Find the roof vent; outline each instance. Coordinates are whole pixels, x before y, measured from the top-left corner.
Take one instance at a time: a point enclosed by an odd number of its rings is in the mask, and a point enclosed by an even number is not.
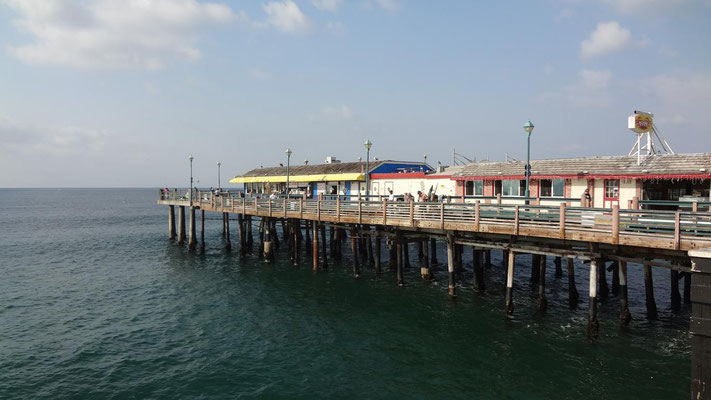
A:
[[[333,164],[340,163],[341,161],[335,158],[337,157],[334,156],[327,156],[325,162],[327,164]]]
[[[643,169],[642,172],[643,173],[647,173],[650,172],[646,169]]]
[[[706,172],[706,168],[700,168],[699,171],[702,172]]]

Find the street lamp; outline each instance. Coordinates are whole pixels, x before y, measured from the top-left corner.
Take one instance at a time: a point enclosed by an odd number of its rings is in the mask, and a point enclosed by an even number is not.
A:
[[[286,189],[285,191],[288,198],[289,190],[289,177],[290,161],[290,157],[292,153],[292,152],[288,147],[285,152],[285,153],[287,156],[287,168],[286,185]]]
[[[424,163],[426,166],[427,160],[427,155],[425,155],[427,154],[423,155]],[[423,166],[422,170],[424,170],[425,166]]]
[[[369,153],[371,146],[372,148],[372,143],[369,139],[365,141],[364,145],[367,151],[366,160],[365,176],[366,190],[366,201],[370,200],[369,199]]]
[[[217,163],[218,171],[218,191],[222,192],[221,191],[221,185],[220,172],[221,162],[218,161]]]
[[[531,133],[534,128],[534,126],[529,119],[523,126],[524,129],[527,134],[527,159],[525,172],[526,178],[526,183],[525,198],[526,196],[525,204],[527,205],[529,204],[530,186],[530,176],[531,172],[530,157],[530,141]]]
[[[192,165],[194,157],[191,155],[189,155],[190,167],[190,197],[189,201],[190,207],[192,207],[193,195],[193,172]]]

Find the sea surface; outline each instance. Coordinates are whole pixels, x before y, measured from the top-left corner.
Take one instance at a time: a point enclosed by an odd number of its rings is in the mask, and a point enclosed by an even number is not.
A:
[[[265,263],[252,253],[245,259],[223,249],[220,219],[208,213],[205,253],[191,252],[168,239],[168,208],[156,205],[158,189],[0,189],[0,399],[536,399],[681,399],[690,396],[689,306],[676,313],[670,311],[668,270],[654,269],[659,321],[646,321],[641,266],[630,265],[630,298],[633,320],[627,329],[618,324],[618,299],[612,296],[600,306],[600,339],[592,344],[586,340],[587,266],[575,263],[581,308],[572,312],[567,306],[567,279],[554,279],[552,263],[547,273],[549,309],[545,316],[536,315],[536,290],[529,285],[530,258],[517,258],[514,319],[504,318],[504,271],[500,265],[500,252],[492,252],[493,267],[486,269],[487,293],[475,294],[471,284],[471,251],[465,251],[466,270],[455,301],[447,297],[446,266],[435,266],[435,282],[425,283],[419,277],[419,263],[414,246],[404,288],[397,287],[394,273],[385,269],[381,277],[365,266],[360,279],[353,278],[346,246],[342,263],[331,262],[328,271],[314,273],[306,256],[300,266],[292,266],[283,247],[273,263]],[[445,260],[444,247],[440,242],[438,260]],[[236,229],[232,236],[234,249],[238,247]]]

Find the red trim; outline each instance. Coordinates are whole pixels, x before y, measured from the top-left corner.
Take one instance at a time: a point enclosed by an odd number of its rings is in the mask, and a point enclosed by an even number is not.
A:
[[[412,172],[410,173],[371,173],[370,176],[371,179],[398,179],[419,178],[425,178],[425,172]]]
[[[696,179],[707,179],[711,178],[711,175],[707,173],[693,173],[688,174],[649,174],[627,175],[593,175],[589,174],[583,175],[532,175],[530,179],[616,179]],[[475,176],[457,177],[451,178],[454,180],[500,180],[511,179],[516,180],[525,179],[524,175],[497,175],[493,176]]]

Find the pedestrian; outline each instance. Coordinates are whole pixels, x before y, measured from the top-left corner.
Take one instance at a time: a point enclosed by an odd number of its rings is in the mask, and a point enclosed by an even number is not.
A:
[[[586,188],[584,192],[584,194],[585,204],[581,205],[584,207],[591,207],[592,205],[592,199],[588,189]]]
[[[388,201],[394,201],[395,199],[395,197],[392,189],[389,189],[389,192]]]

